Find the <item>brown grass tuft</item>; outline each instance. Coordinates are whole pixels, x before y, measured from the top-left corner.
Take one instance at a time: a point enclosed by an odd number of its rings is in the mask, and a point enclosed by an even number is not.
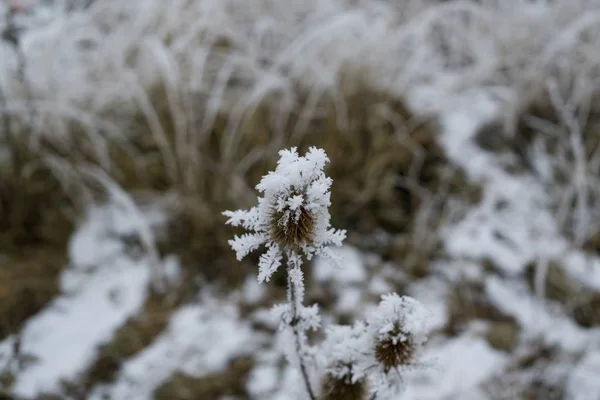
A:
[[[581,326],[587,328],[592,328],[600,326],[600,292],[596,292],[578,300],[574,306],[571,314],[575,321]]]
[[[66,257],[62,252],[46,248],[42,249],[32,250],[24,256],[15,258],[10,257],[0,262],[0,313],[0,339],[18,331],[26,320],[35,314],[58,293],[58,275],[67,262]]]
[[[167,150],[161,149],[143,117],[137,120],[132,141],[152,166],[147,165],[145,171],[153,171],[142,178],[128,158],[116,162],[125,174],[121,182],[127,188],[163,191],[166,186],[175,189],[181,200],[179,208],[161,246],[198,265],[210,259],[211,265],[227,265],[232,260],[218,243],[226,243],[232,231],[222,229],[221,211],[225,209],[245,208],[256,203],[256,194],[253,188],[263,174],[274,167],[278,149],[297,145],[302,152],[312,145],[324,148],[331,160],[327,173],[334,181],[332,188],[332,224],[363,233],[372,233],[383,229],[393,235],[411,235],[421,221],[415,221],[415,216],[424,199],[442,191],[470,202],[479,200],[479,191],[459,172],[451,173],[452,167],[437,143],[435,122],[422,122],[401,99],[385,91],[377,92],[358,87],[354,92],[345,94],[343,110],[335,99],[326,96],[312,105],[308,94],[299,94],[283,121],[281,117],[281,100],[275,95],[267,96],[240,116],[235,131],[231,131],[231,115],[224,111],[218,112],[209,130],[203,130],[202,117],[187,124],[188,136],[194,140],[186,143],[187,158],[178,157],[181,162],[175,168],[168,165],[164,155]],[[152,95],[165,134],[164,139],[172,153],[182,150],[177,144],[178,136],[170,111],[161,101],[161,90]],[[279,234],[282,244],[294,246],[292,238],[310,229],[310,218],[304,218],[305,223],[293,235]],[[202,110],[206,103],[202,96],[190,97],[195,109]],[[426,229],[432,233],[444,217],[434,217]],[[445,203],[430,203],[437,210],[443,208]],[[436,246],[429,246],[425,252],[429,255]],[[231,268],[213,268],[224,271]]]
[[[26,164],[15,166],[0,162],[0,248],[3,254],[22,256],[37,249],[47,248],[55,250],[64,250],[73,228],[72,222],[64,211],[71,205],[60,185],[48,168],[40,164],[41,160],[31,155],[31,159]],[[25,172],[30,168],[34,169],[29,173]]]
[[[246,380],[255,362],[249,357],[244,356],[232,360],[224,370],[199,377],[188,376],[182,373],[177,373],[172,376],[171,379],[158,388],[154,394],[156,400],[180,400],[217,399],[224,396],[230,396],[236,398],[248,398],[246,390]]]
[[[447,303],[448,307],[448,321],[445,329],[448,334],[455,335],[466,329],[469,323],[474,320],[484,320],[496,323],[508,323],[516,327],[517,323],[513,317],[504,313],[486,295],[483,283],[464,279],[457,282],[453,287],[448,297]],[[492,341],[496,338],[491,337]]]
[[[476,140],[482,148],[502,154],[508,172],[527,173],[539,179],[548,193],[559,224],[564,234],[574,242],[575,246],[594,252],[598,251],[598,226],[592,222],[600,217],[600,196],[597,190],[600,180],[597,164],[600,154],[600,92],[593,86],[581,87],[583,74],[575,76],[574,71],[562,71],[544,81],[558,84],[548,88],[541,84],[529,89],[528,93],[520,93],[521,101],[515,106],[508,107],[502,119],[494,121],[482,127],[476,136]]]

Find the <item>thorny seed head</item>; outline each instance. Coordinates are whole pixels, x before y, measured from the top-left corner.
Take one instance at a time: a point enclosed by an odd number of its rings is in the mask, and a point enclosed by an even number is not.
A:
[[[412,335],[407,332],[403,332],[400,323],[396,322],[392,330],[389,334],[377,339],[375,346],[375,358],[383,367],[386,373],[390,370],[398,367],[410,365],[416,352],[416,347]]]
[[[368,392],[366,382],[365,384],[364,378],[353,383],[350,376],[337,377],[327,372],[322,382],[322,400],[366,400]]]
[[[287,204],[282,210],[278,210],[274,207],[271,208],[268,219],[269,223],[269,235],[271,240],[280,246],[281,249],[299,251],[303,245],[307,245],[312,242],[314,234],[314,216],[304,205],[300,205],[296,210],[291,210]]]
[[[303,157],[299,155],[296,148],[279,151],[280,158],[276,169],[263,176],[256,188],[261,195],[257,205],[248,210],[225,211],[224,215],[228,217],[227,224],[244,227],[248,232],[229,241],[239,260],[262,245],[266,245],[267,251],[259,258],[259,282],[268,281],[281,264],[284,254],[304,255],[308,261],[315,255],[321,255],[335,263],[339,261],[329,246],[341,246],[346,234],[344,230],[336,230],[331,227],[329,209],[331,179],[324,174],[324,167],[329,160],[324,150],[311,147]]]

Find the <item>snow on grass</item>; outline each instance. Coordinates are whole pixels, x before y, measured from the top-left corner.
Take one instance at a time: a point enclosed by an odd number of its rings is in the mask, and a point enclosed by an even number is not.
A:
[[[582,251],[572,250],[567,253],[563,259],[564,265],[564,269],[584,287],[592,288],[596,290],[600,290],[600,259],[597,257],[584,254]]]
[[[97,346],[111,339],[113,333],[132,315],[138,312],[144,303],[151,270],[146,266],[126,260],[119,260],[113,265],[102,268],[88,278],[85,289],[74,295],[68,295],[59,297],[26,324],[22,334],[22,352],[36,358],[31,364],[18,374],[13,389],[15,394],[23,396],[35,396],[43,392],[57,391],[60,380],[75,378],[94,358]]]
[[[407,290],[407,294],[419,301],[430,311],[430,325],[432,330],[442,329],[445,325],[447,321],[447,307],[446,302],[448,291],[447,282],[441,280],[435,277],[430,277],[412,284]],[[456,266],[451,264],[445,264],[442,268],[456,268]]]
[[[492,301],[508,314],[514,316],[526,330],[525,334],[528,339],[540,339],[549,345],[557,345],[568,351],[575,352],[583,350],[590,340],[596,340],[600,339],[597,333],[588,331],[580,328],[569,318],[562,314],[551,313],[548,307],[539,299],[526,292],[522,286],[494,277],[488,277],[486,284],[486,291]]]
[[[432,360],[433,366],[426,366],[409,373],[406,378],[407,382],[407,391],[399,398],[403,400],[464,399],[483,399],[476,386],[485,380],[505,366],[508,359],[506,355],[491,348],[486,341],[480,338],[466,335],[439,344],[425,346],[425,353],[423,358]]]
[[[180,371],[187,375],[198,377],[224,368],[229,360],[237,356],[252,354],[257,350],[261,338],[252,331],[249,322],[241,320],[236,306],[229,301],[219,301],[206,296],[197,304],[191,304],[183,307],[174,313],[165,332],[149,346],[126,362],[122,367],[114,384],[97,386],[93,391],[90,400],[99,400],[107,398],[137,400],[149,400],[153,398],[153,392],[175,372]]]
[[[352,314],[361,308],[363,304],[363,290],[359,288],[348,287],[342,291],[340,291],[339,296],[336,302],[335,307],[336,311],[343,313]]]
[[[500,276],[479,276],[484,281],[487,295],[494,304],[507,314],[515,317],[522,330],[521,341],[541,340],[548,345],[555,345],[564,352],[576,355],[596,346],[600,338],[598,330],[582,329],[561,311],[554,309],[538,293],[538,281],[543,282],[544,266],[550,260],[557,260],[565,272],[590,288],[598,288],[599,279],[598,258],[573,248],[559,231],[556,219],[551,210],[548,194],[540,181],[525,171],[521,175],[507,172],[497,156],[480,149],[472,140],[477,128],[495,114],[496,103],[488,97],[477,95],[455,103],[455,107],[449,110],[444,119],[445,130],[441,141],[452,161],[461,166],[472,180],[483,183],[483,200],[471,209],[460,222],[444,227],[444,245],[455,260],[465,259],[469,262],[491,262]],[[568,390],[574,399],[595,399],[600,397],[600,392],[590,377],[597,372],[598,364],[593,355],[577,363],[570,378]],[[480,361],[466,352],[440,363],[443,367],[459,370],[467,365],[479,365]],[[536,265],[536,289],[533,294],[523,280],[524,269],[528,263]],[[429,395],[413,387],[415,398],[444,398],[445,388],[432,382]],[[452,390],[452,398],[483,398],[475,391],[470,394]],[[482,351],[483,342],[462,335],[459,339]],[[461,383],[469,373],[463,373],[449,380]],[[488,369],[489,378],[501,369]],[[475,372],[484,380],[484,368]],[[441,348],[452,345],[442,341]]]
[[[115,237],[106,233],[106,215],[115,212],[108,206],[91,212],[88,219],[75,234],[71,242],[70,254],[73,265],[63,272],[61,278],[62,294],[36,315],[27,321],[21,333],[21,353],[31,359],[22,370],[14,371],[16,379],[12,389],[17,396],[33,397],[43,392],[54,392],[58,390],[60,381],[74,378],[94,360],[98,345],[110,340],[114,332],[131,316],[140,311],[146,298],[151,275],[150,263],[143,257],[136,260],[128,258]],[[121,223],[126,224],[127,215],[120,215]],[[10,346],[0,344],[0,351],[6,351]]]
[[[449,227],[445,230],[445,246],[454,256],[481,259],[487,258],[507,273],[519,273],[528,262],[537,260],[542,257],[546,259],[560,256],[566,249],[566,242],[560,237],[555,219],[549,209],[549,200],[540,182],[526,174],[520,176],[507,172],[494,154],[487,153],[475,145],[472,137],[479,125],[494,114],[494,104],[491,100],[480,97],[473,100],[473,106],[463,105],[462,109],[451,112],[444,121],[445,129],[442,142],[451,159],[465,169],[470,178],[484,185],[483,199],[480,204],[472,208],[466,217],[456,225]]]
[[[600,370],[600,349],[596,348],[595,350],[587,353],[572,372],[568,380],[566,387],[568,398],[574,400],[595,400],[600,398],[600,381],[598,378],[598,374]]]

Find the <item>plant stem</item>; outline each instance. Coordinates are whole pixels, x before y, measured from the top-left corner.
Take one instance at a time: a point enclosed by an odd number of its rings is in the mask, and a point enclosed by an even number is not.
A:
[[[308,369],[304,359],[303,342],[302,337],[303,333],[300,328],[299,324],[300,320],[298,309],[302,302],[303,290],[299,285],[292,277],[292,270],[299,267],[298,263],[294,261],[295,257],[288,257],[288,299],[291,305],[292,317],[290,324],[295,338],[295,346],[299,361],[300,369],[310,400],[315,400],[317,399],[312,389],[308,374]]]

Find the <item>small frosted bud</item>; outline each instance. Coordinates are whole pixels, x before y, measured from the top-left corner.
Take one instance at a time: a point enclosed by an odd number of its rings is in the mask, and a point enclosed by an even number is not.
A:
[[[401,370],[405,367],[409,367],[415,364],[423,344],[427,339],[427,335],[430,329],[429,323],[430,313],[424,306],[415,299],[394,294],[384,295],[376,310],[369,318],[369,325],[373,333],[373,348],[375,361],[381,366],[384,373],[386,374],[393,369]]]
[[[322,382],[322,400],[366,400],[368,394],[367,385],[363,379],[353,382],[350,376],[337,377],[330,373],[327,373]]]
[[[304,246],[310,245],[313,239],[314,234],[315,218],[305,205],[301,203],[302,196],[294,196],[294,200],[300,199],[300,202],[294,201],[285,202],[281,207],[277,207],[273,206],[268,216],[270,237],[273,242],[279,245],[280,249],[299,251]]]
[[[386,373],[390,370],[394,368],[410,365],[413,360],[417,349],[412,334],[403,331],[402,327],[399,322],[395,322],[393,329],[388,334],[378,337],[375,346],[375,357],[378,362],[381,363]]]

